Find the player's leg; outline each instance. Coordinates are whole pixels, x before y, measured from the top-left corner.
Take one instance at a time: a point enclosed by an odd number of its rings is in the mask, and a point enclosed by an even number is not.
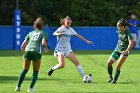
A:
[[[108,61],[107,71],[108,70],[109,77],[108,82],[111,82],[113,79],[112,75],[113,69],[112,65],[114,62],[114,60],[110,59]]]
[[[28,92],[32,91],[38,77],[39,70],[41,62],[41,54],[40,54],[36,52],[31,52],[31,58],[33,61],[32,60],[33,67],[33,71],[32,78],[30,84],[30,88],[29,86]]]
[[[54,66],[52,66],[48,72],[48,75],[51,76],[51,74],[52,74],[54,70],[56,70],[60,68],[63,68],[65,65],[64,57],[65,58],[63,54],[61,54],[61,53],[57,55],[57,58],[59,63]]]
[[[40,66],[41,62],[40,60],[36,61],[33,61],[33,72],[31,81],[30,86],[28,90],[28,92],[32,91],[35,84],[37,80]]]
[[[122,65],[126,59],[128,55],[121,55],[118,61],[115,74],[114,79],[112,83],[116,83],[117,80],[120,74],[120,69]]]
[[[30,66],[30,62],[32,61],[28,60],[25,60],[24,58],[23,65],[23,69],[20,74],[18,81],[17,87],[16,87],[15,91],[20,91],[20,88],[23,81],[27,72],[28,72]]]
[[[85,77],[83,76],[85,75],[83,70],[77,58],[76,59],[76,55],[72,52],[70,52],[67,57],[74,65],[75,63],[75,67],[76,66],[79,73],[80,73],[81,77]]]
[[[119,58],[120,55],[121,54],[115,51],[111,54],[111,55],[108,61],[108,65],[107,68],[109,76],[109,78],[108,82],[114,81],[113,80],[112,74],[113,70],[112,64]]]

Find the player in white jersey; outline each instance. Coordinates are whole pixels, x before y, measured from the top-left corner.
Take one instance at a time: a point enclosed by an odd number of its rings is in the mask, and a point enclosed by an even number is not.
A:
[[[68,29],[63,25],[56,30],[59,31],[65,35],[59,36],[57,36],[57,44],[54,52],[54,56],[57,56],[59,53],[64,55],[66,58],[68,56],[70,52],[72,52],[71,46],[70,43],[70,39],[71,35],[77,35],[77,33],[71,28]]]
[[[90,41],[89,41],[80,35],[75,32],[73,28],[70,27],[72,22],[71,18],[67,16],[65,18],[61,20],[61,24],[62,26],[57,29],[53,34],[55,36],[57,36],[57,43],[55,48],[54,55],[55,56],[57,57],[59,63],[54,66],[52,66],[48,72],[48,75],[51,76],[51,74],[52,74],[54,70],[61,68],[63,68],[65,64],[64,58],[67,57],[77,68],[77,69],[79,72],[82,78],[85,75],[83,70],[78,60],[73,52],[71,48],[70,41],[71,36],[74,35],[83,40],[87,43],[90,44],[94,44]]]

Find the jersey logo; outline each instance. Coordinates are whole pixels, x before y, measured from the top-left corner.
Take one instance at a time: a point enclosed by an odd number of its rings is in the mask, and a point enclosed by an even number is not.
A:
[[[71,35],[64,34],[64,36],[70,38]]]

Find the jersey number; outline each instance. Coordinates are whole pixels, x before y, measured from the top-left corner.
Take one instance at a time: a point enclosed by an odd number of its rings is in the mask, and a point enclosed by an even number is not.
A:
[[[30,38],[32,39],[30,40],[36,41],[38,38],[40,34],[40,33],[36,34]]]

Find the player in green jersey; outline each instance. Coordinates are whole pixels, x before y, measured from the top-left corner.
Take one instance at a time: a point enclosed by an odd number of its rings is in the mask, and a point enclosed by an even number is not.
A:
[[[40,66],[41,60],[41,45],[45,46],[44,47],[44,49],[47,53],[48,50],[46,42],[47,37],[45,32],[43,30],[42,32],[43,26],[43,22],[41,18],[37,18],[37,19],[34,23],[34,28],[35,30],[30,32],[25,38],[25,39],[22,44],[21,46],[21,50],[23,54],[23,69],[19,77],[17,86],[15,90],[16,91],[20,91],[20,88],[23,81],[27,72],[28,72],[30,66],[31,60],[33,63],[33,72],[31,81],[30,86],[27,92],[29,92],[33,91],[33,88],[35,84],[37,79]]]
[[[114,51],[111,55],[108,61],[108,68],[107,66],[108,70],[109,78],[108,82],[113,82],[111,83],[115,84],[120,74],[120,69],[122,65],[126,59],[129,53],[129,52],[131,49],[133,45],[133,41],[131,33],[127,30],[127,25],[124,19],[122,19],[118,21],[117,26],[118,42],[116,47]],[[112,74],[113,69],[112,64],[118,59],[119,59],[116,67],[116,71],[113,79]]]

